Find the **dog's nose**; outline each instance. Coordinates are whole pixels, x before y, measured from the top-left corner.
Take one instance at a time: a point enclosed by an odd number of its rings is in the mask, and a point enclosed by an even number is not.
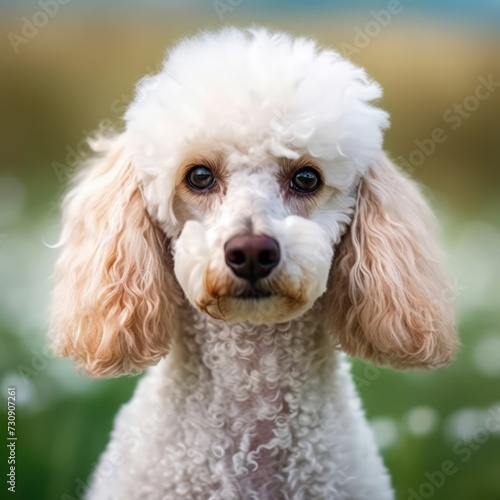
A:
[[[224,247],[226,264],[230,267],[233,273],[237,276],[252,282],[269,275],[279,262],[280,258],[280,248],[278,242],[274,239],[268,236],[262,235],[243,234],[234,236],[228,240]]]

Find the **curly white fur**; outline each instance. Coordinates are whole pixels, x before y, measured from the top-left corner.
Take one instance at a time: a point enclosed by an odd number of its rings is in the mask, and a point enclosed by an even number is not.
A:
[[[382,95],[380,88],[360,69],[333,52],[321,50],[312,41],[258,30],[229,29],[184,40],[168,54],[161,72],[142,81],[127,113],[124,133],[95,143],[98,154],[80,174],[64,203],[63,251],[57,265],[51,333],[54,349],[95,376],[119,375],[154,365],[140,383],[133,400],[120,411],[110,443],[97,468],[86,498],[94,500],[115,499],[391,499],[393,493],[350,377],[348,363],[339,349],[375,362],[401,367],[440,367],[450,360],[457,346],[447,288],[433,234],[434,219],[418,190],[382,153],[383,130],[388,124],[388,115],[371,103]],[[259,298],[242,298],[250,283],[234,274],[225,260],[224,244],[241,233],[267,235],[278,243],[281,255],[277,268],[258,282]],[[320,189],[305,196],[290,190],[290,178],[303,166],[315,168],[321,179]],[[196,193],[185,180],[194,165],[209,166],[216,179],[214,189]]]

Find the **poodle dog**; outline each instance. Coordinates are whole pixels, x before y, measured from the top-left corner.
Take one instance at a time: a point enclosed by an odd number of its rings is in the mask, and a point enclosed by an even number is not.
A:
[[[393,499],[392,487],[352,381],[346,354],[397,368],[442,367],[451,360],[457,346],[449,283],[442,273],[440,250],[433,235],[434,217],[416,185],[393,165],[382,152],[383,131],[388,125],[388,114],[374,105],[382,90],[364,71],[334,52],[320,49],[313,41],[258,29],[227,29],[181,41],[167,56],[162,71],[141,81],[126,114],[124,132],[94,140],[95,155],[79,173],[63,204],[62,252],[56,266],[50,339],[56,352],[73,360],[92,377],[118,376],[148,368],[131,401],[120,410],[110,442],[91,479],[86,498],[94,500],[129,499],[328,499]]]

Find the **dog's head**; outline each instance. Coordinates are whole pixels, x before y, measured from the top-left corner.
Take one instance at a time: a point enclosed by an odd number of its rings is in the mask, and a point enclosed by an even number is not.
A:
[[[432,236],[433,217],[415,185],[398,171],[382,154],[382,138],[388,115],[371,104],[382,95],[380,88],[363,71],[333,52],[319,51],[312,41],[258,31],[227,30],[184,41],[170,53],[161,72],[142,81],[126,116],[126,131],[112,140],[101,140],[102,156],[83,170],[65,201],[64,250],[58,264],[53,329],[57,351],[74,358],[95,376],[122,373],[154,363],[166,352],[177,309],[186,297],[194,307],[218,320],[229,322],[279,323],[301,316],[323,295],[329,301],[332,329],[345,351],[377,362],[403,366],[440,366],[449,359],[456,347],[449,291],[439,265],[439,251]]]

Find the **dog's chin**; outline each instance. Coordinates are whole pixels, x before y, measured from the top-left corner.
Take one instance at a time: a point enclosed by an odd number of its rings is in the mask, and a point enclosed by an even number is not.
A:
[[[199,309],[213,318],[224,321],[228,323],[237,323],[246,322],[254,324],[264,324],[283,323],[298,318],[308,310],[312,306],[313,302],[298,300],[287,296],[274,294],[267,292],[246,292],[235,296],[227,296],[221,297],[216,301],[212,301]]]

